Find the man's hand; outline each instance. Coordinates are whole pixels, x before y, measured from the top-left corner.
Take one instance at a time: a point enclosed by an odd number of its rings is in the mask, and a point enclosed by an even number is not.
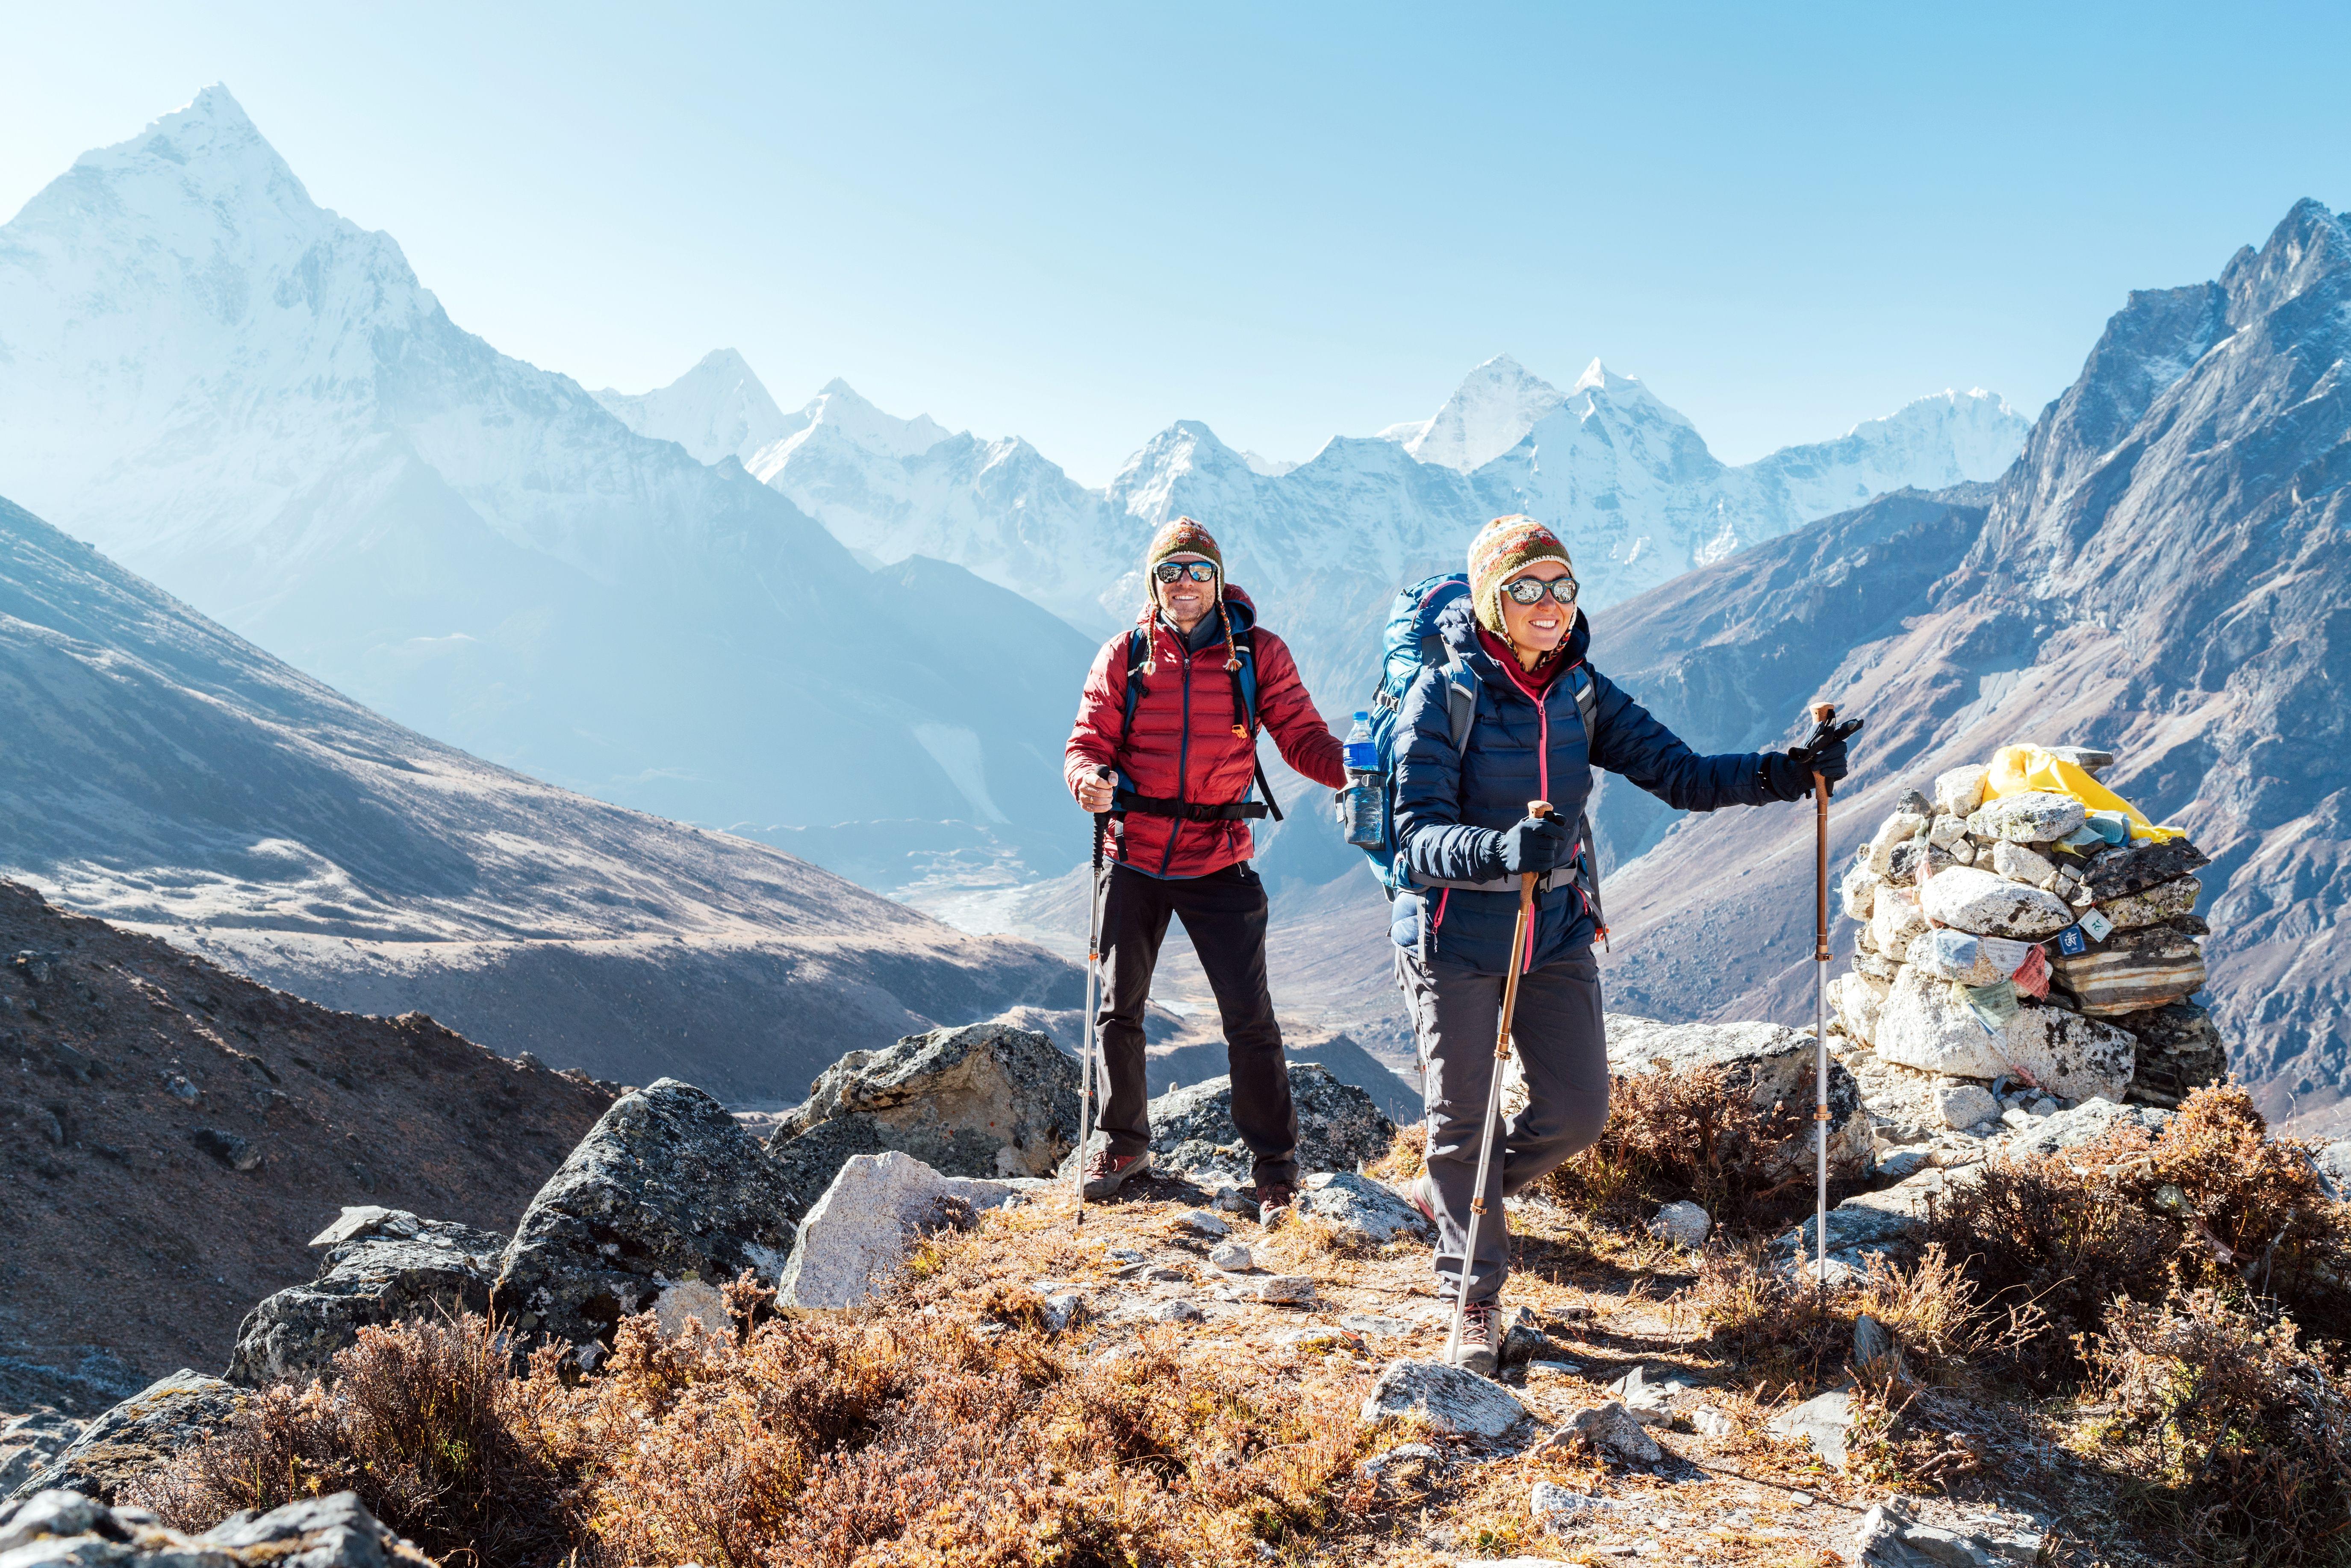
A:
[[[1088,812],[1098,814],[1111,811],[1113,801],[1113,786],[1107,769],[1102,769],[1093,777],[1081,781],[1077,789],[1076,797],[1081,807]]]

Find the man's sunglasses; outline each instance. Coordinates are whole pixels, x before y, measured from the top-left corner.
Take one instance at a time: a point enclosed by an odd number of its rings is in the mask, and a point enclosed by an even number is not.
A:
[[[1529,578],[1520,578],[1504,584],[1502,590],[1512,601],[1523,606],[1536,604],[1548,593],[1562,605],[1573,605],[1578,596],[1578,584],[1570,575],[1546,580]]]
[[[1158,563],[1155,569],[1155,575],[1158,582],[1170,585],[1187,574],[1196,582],[1207,583],[1215,580],[1218,568],[1211,561],[1178,562],[1170,560]]]

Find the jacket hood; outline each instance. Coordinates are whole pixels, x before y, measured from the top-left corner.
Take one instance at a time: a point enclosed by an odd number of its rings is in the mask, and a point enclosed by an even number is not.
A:
[[[1448,649],[1483,680],[1517,689],[1517,685],[1479,641],[1479,627],[1469,601],[1462,598],[1438,612],[1437,630]],[[1569,669],[1585,660],[1591,639],[1590,623],[1580,604],[1563,654]]]

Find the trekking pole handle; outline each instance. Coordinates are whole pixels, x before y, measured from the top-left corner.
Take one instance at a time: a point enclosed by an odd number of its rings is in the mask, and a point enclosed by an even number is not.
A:
[[[1541,820],[1547,819],[1552,815],[1553,809],[1550,801],[1539,800],[1528,802],[1528,813],[1531,818]]]

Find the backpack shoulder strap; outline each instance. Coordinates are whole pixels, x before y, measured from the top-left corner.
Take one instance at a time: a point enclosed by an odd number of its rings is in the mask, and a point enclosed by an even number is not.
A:
[[[1475,677],[1465,666],[1457,663],[1442,666],[1440,674],[1445,685],[1450,737],[1457,755],[1464,754],[1476,718],[1477,695]]]
[[[1127,637],[1127,652],[1120,750],[1124,752],[1139,702],[1147,692],[1141,674],[1149,660],[1148,628],[1139,624],[1130,629]]]
[[[1232,673],[1234,691],[1235,736],[1253,739],[1258,728],[1258,673],[1255,661],[1254,627],[1234,634],[1232,642],[1238,668]]]
[[[1588,749],[1596,745],[1596,717],[1597,703],[1596,682],[1588,664],[1580,663],[1569,674],[1578,712],[1584,728]]]

